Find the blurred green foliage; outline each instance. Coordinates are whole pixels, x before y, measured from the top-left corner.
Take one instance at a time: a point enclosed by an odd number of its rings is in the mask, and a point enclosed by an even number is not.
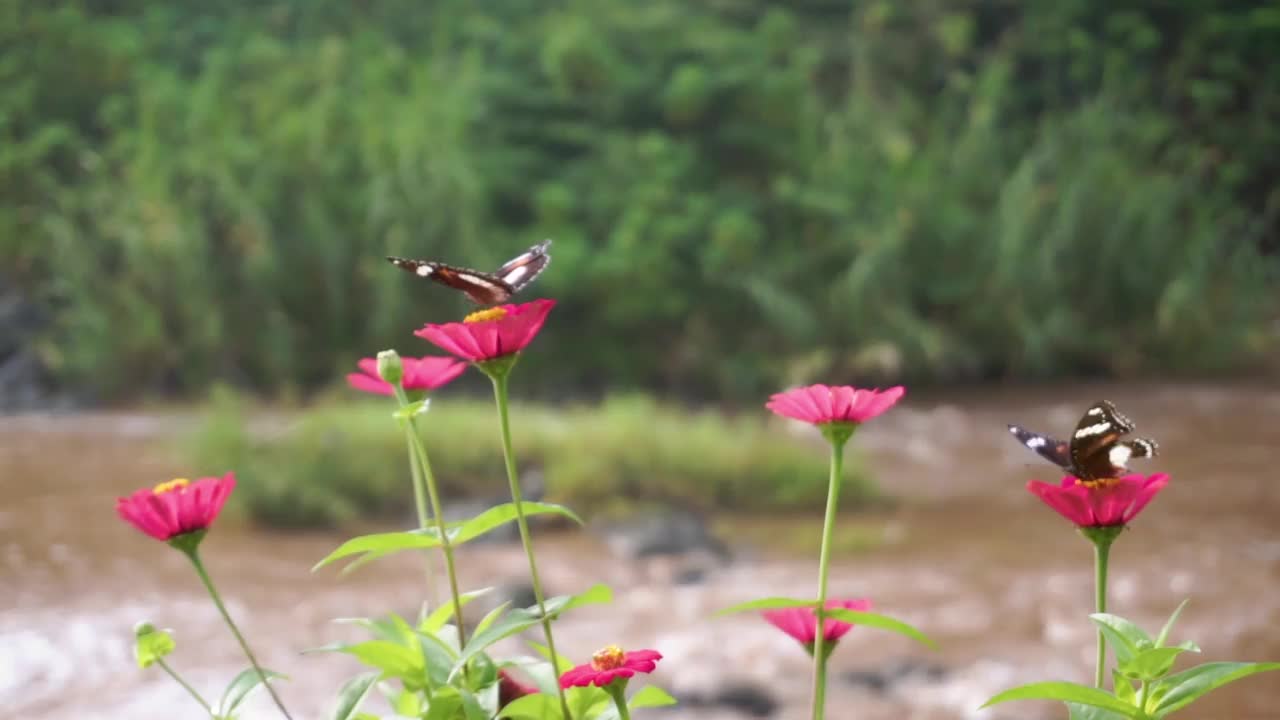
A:
[[[780,384],[811,379],[946,379],[1237,369],[1267,349],[1274,315],[1280,208],[1280,6],[1263,3],[958,2],[683,0],[477,3],[460,0],[169,3],[7,0],[0,15],[0,280],[15,284],[53,317],[38,352],[60,378],[108,397],[197,390],[216,378],[259,390],[304,389],[330,382],[357,357],[391,345],[412,353],[414,327],[457,316],[463,301],[387,266],[383,254],[427,256],[488,268],[544,237],[555,238],[553,266],[530,292],[562,301],[523,371],[540,393],[646,387],[688,397],[750,398]]]
[[[827,487],[827,455],[817,432],[791,434],[765,413],[731,418],[710,410],[691,412],[657,404],[642,396],[612,396],[601,404],[557,407],[516,403],[512,408],[513,439],[527,494],[538,484],[532,474],[541,472],[548,500],[566,504],[585,514],[618,514],[644,505],[764,512],[817,509],[823,506]],[[366,518],[412,519],[413,497],[404,437],[392,415],[394,402],[329,402],[300,415],[259,415],[235,393],[215,391],[208,416],[189,440],[187,451],[194,468],[235,468],[239,480],[235,497],[254,521],[277,527],[327,527]],[[445,398],[436,399],[419,422],[442,493],[449,497],[505,498],[507,486],[493,403]],[[855,461],[846,465],[845,494],[848,508],[873,497],[873,487]]]

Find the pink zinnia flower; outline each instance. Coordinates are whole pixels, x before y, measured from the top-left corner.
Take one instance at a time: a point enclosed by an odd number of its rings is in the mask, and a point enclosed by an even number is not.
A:
[[[848,386],[831,387],[820,384],[792,389],[772,396],[766,407],[776,414],[816,425],[832,423],[846,423],[859,424],[878,416],[894,405],[906,391],[902,386],[896,386],[883,391],[876,389],[861,389]]]
[[[1059,485],[1036,481],[1028,482],[1027,489],[1064,517],[1079,527],[1111,527],[1127,525],[1168,484],[1169,476],[1163,472],[1146,477],[1136,473],[1117,478],[1088,481],[1069,476],[1063,478]]]
[[[222,477],[205,477],[192,482],[186,479],[177,479],[156,485],[153,489],[142,489],[125,498],[118,498],[116,508],[118,515],[141,531],[159,540],[168,541],[178,536],[207,529],[216,518],[235,485],[234,474],[229,472]]]
[[[472,362],[483,362],[520,352],[535,338],[556,301],[548,299],[538,299],[524,304],[499,306],[470,314],[461,322],[427,325],[414,333],[444,350]]]
[[[625,652],[617,645],[610,645],[595,653],[590,663],[578,666],[567,671],[560,677],[560,684],[562,688],[593,685],[604,688],[619,679],[625,681],[637,673],[650,673],[655,669],[657,661],[663,657],[655,650],[645,650]]]
[[[498,670],[499,690],[499,698],[498,707],[501,709],[518,698],[539,692],[537,688],[518,681],[506,668]]]
[[[809,607],[792,607],[766,611],[762,613],[766,620],[801,643],[811,654],[813,650],[817,631],[817,620],[815,608]],[[829,648],[852,628],[853,624],[828,617],[824,619],[823,630],[824,646]],[[870,611],[871,607],[870,599],[827,600],[826,607],[830,609],[846,609],[865,612]]]
[[[465,371],[467,366],[453,358],[438,356],[426,356],[421,358],[402,358],[403,375],[402,382],[404,389],[409,391],[422,390],[434,390],[452,381]],[[347,375],[348,384],[357,390],[384,395],[393,395],[393,385],[382,380],[378,372],[378,361],[374,358],[364,358],[358,361],[359,373],[351,373]]]

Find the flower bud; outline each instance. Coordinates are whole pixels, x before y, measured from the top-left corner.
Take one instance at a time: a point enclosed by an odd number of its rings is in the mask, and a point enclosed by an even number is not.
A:
[[[377,353],[377,369],[379,377],[384,381],[394,386],[400,385],[403,377],[403,366],[399,354],[394,350],[385,350]]]

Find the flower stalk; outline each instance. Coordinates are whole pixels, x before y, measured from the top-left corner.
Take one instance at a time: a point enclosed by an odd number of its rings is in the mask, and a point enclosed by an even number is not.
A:
[[[259,676],[261,683],[266,689],[277,707],[286,720],[292,720],[291,716],[253,653],[244,637],[231,617],[199,556],[197,548],[198,538],[193,542],[178,542],[187,536],[180,536],[173,539],[172,544],[189,558],[222,618],[239,644],[246,657]]]
[[[427,452],[416,424],[416,418],[410,417],[401,420],[410,454],[410,463],[414,485],[414,491],[420,527],[426,530],[433,519],[440,540],[442,553],[444,557],[458,635],[459,647],[465,647],[466,638],[463,620],[461,598],[452,543],[447,531],[443,514],[443,506]],[[402,410],[410,406],[407,396],[400,384],[394,384],[395,395]],[[430,565],[428,565],[428,594],[434,598],[430,584]],[[464,665],[463,670],[464,677],[468,675],[468,670]],[[429,500],[431,508],[428,514],[427,504]]]
[[[194,700],[201,705],[207,715],[213,717],[213,712],[211,707],[196,690],[179,675],[163,658],[156,658],[155,662],[176,682],[190,694]]]
[[[829,423],[821,426],[822,432],[831,444],[830,476],[819,561],[819,579],[817,605],[815,612],[817,631],[815,635],[813,653],[815,662],[812,716],[813,720],[822,720],[824,715],[827,672],[827,662],[831,650],[826,646],[825,625],[830,559],[841,484],[844,446],[857,426],[849,423]]]
[[[511,496],[516,512],[517,525],[529,566],[531,584],[533,588],[548,649],[554,666],[558,657],[555,647],[550,619],[546,612],[544,594],[537,566],[527,519],[522,506],[523,500],[516,466],[510,429],[509,414],[508,377],[519,355],[513,354],[476,365],[492,380],[499,421],[501,440]],[[571,715],[563,688],[557,685],[557,692],[564,719],[571,720]]]
[[[619,720],[630,720],[630,716],[625,695],[626,680],[616,680],[608,685],[605,689],[612,698],[618,711],[618,716]]]
[[[1104,614],[1107,610],[1107,589],[1109,554],[1111,546],[1125,527],[1122,525],[1098,527],[1083,527],[1079,530],[1094,545],[1095,573],[1095,612]],[[1095,687],[1102,689],[1106,678],[1106,639],[1100,628],[1097,634],[1097,652],[1095,676]]]

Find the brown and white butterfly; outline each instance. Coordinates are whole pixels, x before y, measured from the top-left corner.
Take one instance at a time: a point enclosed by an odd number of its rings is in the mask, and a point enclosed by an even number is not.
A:
[[[386,257],[393,264],[420,277],[428,278],[462,292],[476,304],[491,305],[505,302],[530,283],[546,268],[550,261],[549,248],[552,240],[545,240],[505,263],[494,272],[488,273],[472,269],[449,265],[435,261],[417,260],[391,256]]]
[[[1068,443],[1009,424],[1009,430],[1023,445],[1082,480],[1093,480],[1118,477],[1125,473],[1129,459],[1153,457],[1159,448],[1154,440],[1143,438],[1121,440],[1135,429],[1134,423],[1121,413],[1109,401],[1100,401],[1090,406],[1078,423]]]

